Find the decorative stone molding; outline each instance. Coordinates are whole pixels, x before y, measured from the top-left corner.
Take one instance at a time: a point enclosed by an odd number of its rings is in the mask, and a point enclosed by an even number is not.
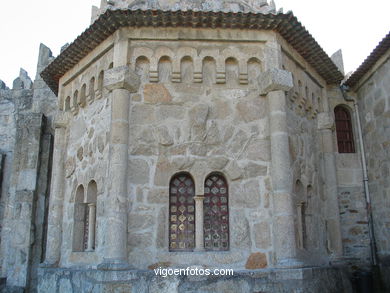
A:
[[[127,66],[122,66],[114,68],[105,71],[103,84],[105,88],[109,90],[120,89],[126,89],[133,93],[137,92],[140,84],[140,79],[138,75]]]
[[[291,72],[286,71],[275,68],[268,70],[262,74],[259,79],[259,87],[261,95],[265,95],[269,93],[269,92],[281,90],[282,91],[289,91],[293,86],[293,81]]]

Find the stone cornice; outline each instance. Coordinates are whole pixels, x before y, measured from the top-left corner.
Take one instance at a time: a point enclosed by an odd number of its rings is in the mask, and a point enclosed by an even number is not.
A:
[[[58,94],[58,87],[59,79],[102,42],[121,27],[190,27],[195,29],[200,28],[239,29],[264,30],[273,30],[278,32],[329,84],[338,84],[343,79],[343,75],[311,35],[292,13],[265,14],[247,13],[202,12],[188,11],[133,10],[107,10],[51,63],[42,71],[41,76],[54,93]]]

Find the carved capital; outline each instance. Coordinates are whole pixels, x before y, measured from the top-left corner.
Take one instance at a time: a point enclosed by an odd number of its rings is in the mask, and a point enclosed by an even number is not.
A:
[[[140,79],[138,75],[132,70],[127,66],[122,66],[114,68],[105,71],[104,75],[104,79],[103,83],[105,88],[109,90],[121,89],[125,89],[132,93],[134,93],[138,91],[140,84]]]
[[[265,95],[273,91],[289,91],[293,86],[293,81],[291,72],[275,68],[265,71],[259,78],[259,87],[261,95]]]
[[[54,128],[66,128],[69,120],[69,112],[57,112],[57,113],[54,120]]]

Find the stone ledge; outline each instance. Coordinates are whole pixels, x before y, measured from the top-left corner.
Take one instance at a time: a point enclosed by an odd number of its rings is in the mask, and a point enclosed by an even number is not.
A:
[[[110,69],[109,69],[104,72],[104,79],[103,84],[106,89],[110,90],[121,89],[125,89],[132,93],[134,93],[138,91],[140,84],[140,77],[133,71],[127,66],[122,66]]]
[[[200,277],[186,276],[172,276],[168,277],[156,276],[153,270],[136,270],[114,271],[56,268],[39,268],[39,292],[110,292],[114,290],[126,292],[157,292],[161,293],[168,292],[257,292],[273,292],[278,293],[291,292],[298,288],[303,292],[351,292],[352,290],[347,269],[340,267],[315,267],[311,268],[285,269],[234,270],[234,276],[204,276]]]
[[[293,86],[293,81],[291,72],[274,68],[267,71],[260,75],[259,82],[260,95],[265,95],[273,91],[289,91]]]

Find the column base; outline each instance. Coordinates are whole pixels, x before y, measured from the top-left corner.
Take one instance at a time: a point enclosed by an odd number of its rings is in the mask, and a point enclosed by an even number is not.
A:
[[[203,248],[196,248],[192,251],[197,252],[205,252],[205,249]]]
[[[106,260],[105,260],[100,264],[97,267],[98,270],[117,271],[122,270],[128,270],[133,268],[128,264],[129,263],[125,260],[118,260],[108,259]]]
[[[277,268],[301,268],[305,266],[305,264],[301,261],[295,258],[287,258],[285,259],[279,260],[276,265]]]

